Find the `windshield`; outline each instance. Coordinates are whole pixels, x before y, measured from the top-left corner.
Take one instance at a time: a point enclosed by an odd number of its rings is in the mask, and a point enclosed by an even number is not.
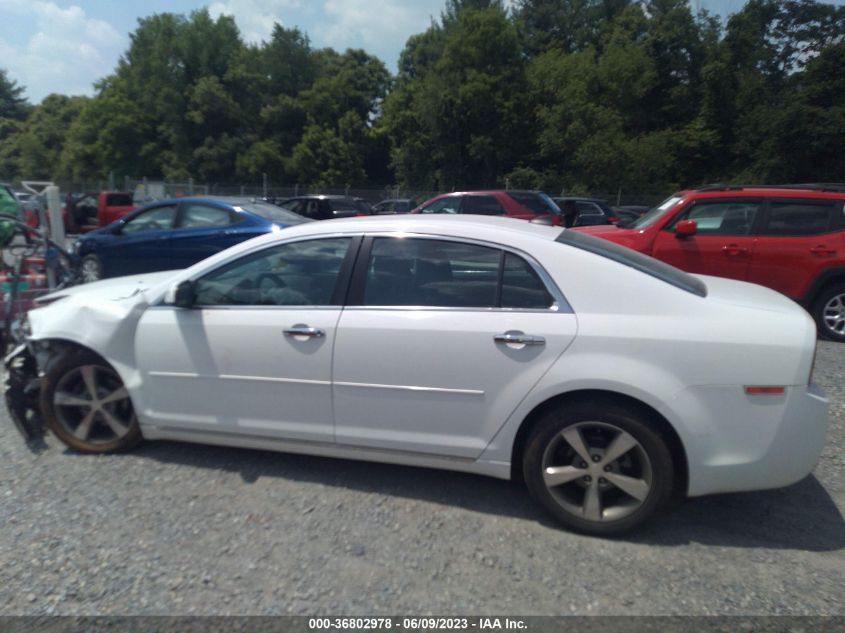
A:
[[[683,199],[679,196],[673,196],[668,198],[658,206],[653,208],[630,224],[625,228],[636,229],[642,229],[651,225],[661,217],[671,208]]]
[[[256,201],[237,205],[241,208],[258,216],[275,223],[289,225],[298,224],[311,221],[311,220],[289,210],[275,205]]]
[[[673,266],[618,244],[583,233],[564,229],[556,239],[558,243],[566,244],[606,258],[632,268],[678,288],[701,297],[707,297],[707,287],[701,280],[688,274]]]
[[[553,200],[549,196],[544,193],[532,193],[528,192],[522,193],[508,191],[508,195],[519,203],[526,207],[536,214],[551,214],[560,215],[560,210]]]

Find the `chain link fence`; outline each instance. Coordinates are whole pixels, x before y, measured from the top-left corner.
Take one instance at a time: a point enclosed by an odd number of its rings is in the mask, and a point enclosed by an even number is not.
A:
[[[360,198],[372,205],[386,199],[410,199],[419,204],[446,191],[407,188],[393,185],[378,187],[321,187],[313,185],[274,183],[268,180],[258,183],[202,183],[189,179],[180,183],[154,178],[111,178],[78,182],[57,182],[63,196],[70,193],[109,191],[132,191],[136,205],[159,199],[189,196],[215,196],[264,198],[275,201],[309,194],[343,195]],[[620,189],[613,192],[592,192],[577,196],[602,199],[612,206],[624,205],[653,206],[665,199],[670,192],[653,193],[631,192]],[[562,187],[546,191],[552,197],[572,195]],[[482,190],[486,187],[468,187],[463,190]]]

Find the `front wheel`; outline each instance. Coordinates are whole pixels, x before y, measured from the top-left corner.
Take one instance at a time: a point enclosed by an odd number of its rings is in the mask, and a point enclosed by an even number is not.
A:
[[[566,405],[542,418],[528,439],[523,457],[524,478],[531,495],[566,527],[586,534],[611,535],[630,530],[652,517],[670,498],[674,477],[672,456],[664,440],[643,418],[614,403],[581,402]]]
[[[82,452],[93,453],[108,453],[127,450],[141,441],[140,429],[128,392],[116,371],[101,358],[92,352],[84,350],[68,351],[49,366],[42,381],[40,404],[46,426],[66,445]]]
[[[83,257],[80,266],[80,275],[83,283],[87,283],[101,280],[104,276],[104,274],[102,262],[98,256],[93,254],[90,254]]]
[[[815,303],[813,310],[813,315],[817,324],[818,334],[824,338],[835,341],[845,342],[845,284],[836,284],[824,290]]]

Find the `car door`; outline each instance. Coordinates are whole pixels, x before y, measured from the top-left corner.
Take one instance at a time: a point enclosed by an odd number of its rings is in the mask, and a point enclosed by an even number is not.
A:
[[[840,225],[835,221],[841,213],[841,206],[837,201],[817,199],[781,199],[770,199],[766,209],[765,218],[760,227],[758,242],[751,259],[749,281],[767,286],[796,299],[802,298],[821,271],[843,259],[843,244]]]
[[[172,232],[177,210],[177,204],[170,203],[150,207],[116,226],[114,236],[107,240],[103,240],[98,249],[102,262],[110,277],[171,269],[174,267],[170,258],[168,239]]]
[[[479,455],[521,400],[573,340],[577,322],[558,290],[545,284],[530,258],[498,247],[469,242],[420,236],[416,237],[376,237],[365,241],[356,267],[350,299],[340,319],[335,347],[334,375],[335,435],[339,444],[472,458]]]
[[[139,407],[143,423],[194,431],[326,442],[333,442],[333,420],[331,386],[332,354],[345,286],[358,238],[334,237],[287,242],[248,254],[195,280],[196,302],[191,310],[162,304],[146,310],[138,326],[135,348],[144,383],[144,398]]]
[[[184,268],[263,231],[249,232],[245,218],[234,210],[227,207],[202,202],[184,201],[180,204],[175,227],[165,243],[174,268]]]
[[[741,280],[747,280],[749,266],[756,241],[754,230],[760,211],[761,201],[748,199],[718,200],[694,201],[662,229],[655,238],[652,255],[687,272],[718,276]],[[675,236],[675,227],[680,220],[694,220],[697,224],[697,233],[688,237]]]

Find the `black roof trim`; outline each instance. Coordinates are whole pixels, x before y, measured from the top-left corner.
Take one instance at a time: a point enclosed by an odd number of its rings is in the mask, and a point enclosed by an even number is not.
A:
[[[717,184],[703,185],[692,190],[700,192],[719,191],[738,191],[746,189],[798,190],[845,193],[845,183],[802,183],[798,184],[766,185],[739,185]]]

